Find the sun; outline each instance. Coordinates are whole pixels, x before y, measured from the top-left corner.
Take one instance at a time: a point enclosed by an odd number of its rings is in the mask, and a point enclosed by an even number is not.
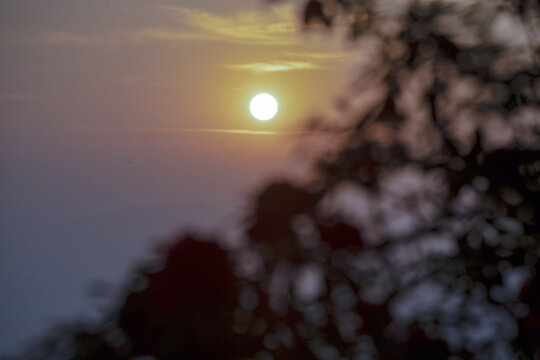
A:
[[[252,116],[258,120],[262,121],[266,121],[271,119],[277,114],[278,110],[278,104],[276,99],[271,95],[267,93],[260,93],[252,98],[249,106]]]

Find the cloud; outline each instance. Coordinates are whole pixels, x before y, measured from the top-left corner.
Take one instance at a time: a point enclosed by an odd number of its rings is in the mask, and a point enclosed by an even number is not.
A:
[[[95,45],[112,44],[117,41],[113,38],[107,38],[96,36],[83,34],[73,33],[61,31],[47,31],[39,34],[38,38],[41,42],[49,44],[66,45]]]
[[[272,45],[290,45],[299,43],[297,23],[292,4],[273,6],[265,11],[243,11],[228,15],[223,15],[197,9],[169,6],[161,6],[155,7],[178,22],[178,26],[172,27],[151,27],[104,35],[77,33],[65,31],[46,31],[38,34],[38,41],[48,44],[65,45],[106,45],[147,41],[166,41],[171,42],[193,40],[222,41],[245,44]]]
[[[331,136],[345,132],[343,131],[338,132],[334,131],[311,131],[307,130],[297,131],[279,131],[263,130],[241,129],[211,128],[165,128],[167,127],[146,128],[128,127],[130,128],[118,127],[77,125],[70,128],[89,130],[111,132],[147,133],[183,133],[216,134],[257,135],[268,135],[291,136]]]
[[[229,134],[252,135],[297,135],[299,132],[282,132],[262,130],[236,129],[228,129],[206,128],[195,128],[191,129],[187,128],[149,128],[145,129],[133,129],[132,132],[174,132],[197,133],[208,133]]]
[[[15,93],[0,93],[0,101],[22,101],[31,100],[35,99],[35,96],[27,94]]]
[[[299,57],[308,59],[321,60],[330,60],[346,58],[352,55],[351,53],[343,52],[334,53],[320,52],[285,52],[284,55],[292,57]]]
[[[220,40],[219,37],[211,34],[207,34],[199,32],[187,31],[162,28],[148,28],[135,32],[132,37],[135,41],[156,40],[171,41],[194,40]]]
[[[256,73],[265,72],[292,71],[293,70],[311,70],[324,69],[329,67],[322,64],[334,61],[350,58],[353,53],[349,52],[339,52],[335,53],[327,52],[281,52],[282,56],[292,58],[294,60],[280,60],[261,62],[256,62],[241,64],[227,64],[222,66],[235,70],[244,70],[251,71]]]
[[[182,31],[160,28],[146,28],[148,29],[136,30],[126,33],[114,34],[107,36],[90,35],[84,34],[61,31],[49,31],[43,32],[38,35],[38,40],[42,43],[56,45],[112,45],[122,43],[134,43],[147,40],[153,40],[174,41],[196,39],[215,40],[219,40],[219,38],[210,34],[196,33],[192,31]]]
[[[238,12],[233,15],[221,15],[208,12],[202,10],[168,6],[158,7],[177,19],[186,29],[146,28],[134,34],[137,40],[157,39],[167,41],[174,41],[192,39],[210,40],[265,45],[291,45],[298,42],[296,20],[293,10],[292,4],[271,7],[269,11],[248,11]]]
[[[272,62],[260,62],[241,64],[228,64],[223,66],[231,69],[240,70],[246,70],[258,73],[263,72],[275,72],[282,71],[303,70],[307,70],[322,69],[323,67],[319,65],[309,62],[297,61],[274,61]]]

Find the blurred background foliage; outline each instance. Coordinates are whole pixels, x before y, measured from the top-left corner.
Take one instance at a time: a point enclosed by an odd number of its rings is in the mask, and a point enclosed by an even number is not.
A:
[[[300,183],[285,179],[261,186],[246,215],[241,245],[226,248],[218,238],[191,234],[175,238],[154,262],[138,269],[101,322],[62,325],[21,355],[21,359],[356,359],[540,359],[540,106],[540,6],[536,0],[463,1],[313,0],[306,2],[302,19],[308,27],[334,28],[347,26],[350,39],[363,55],[349,85],[337,99],[335,113],[309,121],[306,128],[334,134],[331,144],[317,144],[311,180]]]

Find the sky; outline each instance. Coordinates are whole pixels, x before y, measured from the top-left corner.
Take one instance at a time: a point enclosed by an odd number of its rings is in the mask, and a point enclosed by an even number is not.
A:
[[[305,31],[299,22],[299,4],[294,2],[272,4],[256,0],[203,1],[117,0],[71,1],[0,0],[0,219],[0,354],[17,350],[59,321],[98,315],[100,303],[88,293],[90,285],[98,281],[119,285],[156,244],[182,229],[202,229],[208,233],[234,227],[249,207],[249,199],[266,181],[297,172],[304,164],[293,153],[301,137],[303,120],[331,108],[338,89],[346,82],[353,58],[339,32]],[[274,120],[258,122],[248,112],[249,99],[259,92],[270,92],[278,99],[280,110]]]

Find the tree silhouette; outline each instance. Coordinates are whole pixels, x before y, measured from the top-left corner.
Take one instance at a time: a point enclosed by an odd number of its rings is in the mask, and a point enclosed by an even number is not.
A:
[[[349,21],[350,37],[363,53],[358,73],[338,102],[339,116],[310,122],[308,128],[333,133],[340,146],[322,152],[315,161],[312,180],[301,184],[286,180],[268,184],[259,192],[245,221],[245,245],[225,251],[216,242],[193,235],[179,238],[166,254],[162,269],[140,271],[115,310],[102,322],[92,327],[65,331],[59,337],[70,349],[52,350],[61,340],[51,340],[26,358],[59,358],[106,359],[133,359],[144,354],[159,359],[447,359],[540,359],[540,221],[540,67],[540,5],[535,1],[513,0],[493,2],[393,1],[308,1],[304,23],[320,20],[329,26]]]

